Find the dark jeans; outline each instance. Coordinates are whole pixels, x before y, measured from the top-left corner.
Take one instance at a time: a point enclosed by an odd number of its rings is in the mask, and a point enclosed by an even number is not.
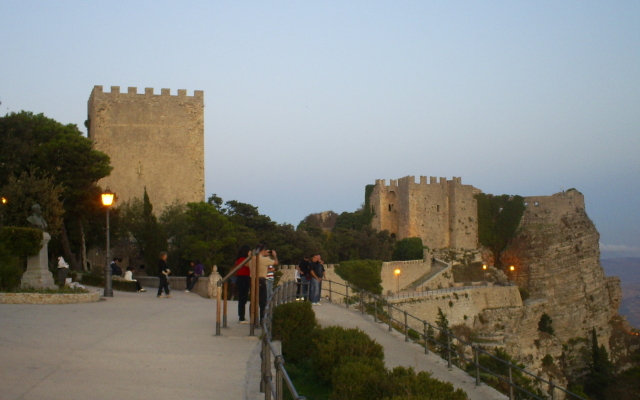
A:
[[[238,312],[239,320],[241,321],[245,320],[245,310],[246,304],[249,298],[249,294],[251,282],[251,278],[248,276],[236,276],[236,283],[238,291]]]
[[[266,278],[259,278],[259,298],[260,318],[260,322],[262,322],[263,317],[267,302],[267,295],[268,297]]]
[[[306,301],[308,296],[309,288],[310,284],[308,280],[304,277],[297,279],[297,288],[296,297],[302,299]]]
[[[160,277],[160,279],[158,291],[158,296],[161,296],[163,288],[164,288],[166,295],[169,295],[170,292],[167,278],[163,273]]]
[[[189,273],[186,278],[186,290],[187,290],[191,291],[197,282],[199,277],[200,276],[193,274],[195,273]]]

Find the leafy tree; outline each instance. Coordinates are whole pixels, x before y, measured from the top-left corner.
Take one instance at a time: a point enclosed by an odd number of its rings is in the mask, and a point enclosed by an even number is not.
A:
[[[54,236],[59,233],[62,222],[62,216],[64,212],[63,206],[59,198],[63,190],[61,186],[55,184],[51,178],[46,176],[40,178],[34,174],[23,171],[18,175],[13,175],[9,177],[6,184],[0,190],[0,195],[7,199],[7,203],[0,206],[0,223],[9,226],[26,227],[30,227],[27,219],[32,213],[31,208],[33,204],[40,204],[42,210],[42,214],[48,226],[47,231]]]
[[[28,171],[43,179],[46,172],[53,182],[63,188],[60,199],[65,211],[60,226],[60,236],[63,252],[72,269],[78,269],[78,264],[69,239],[70,235],[68,230],[77,227],[84,234],[82,225],[86,203],[92,201],[96,182],[110,173],[109,156],[93,149],[91,140],[83,136],[75,124],[64,125],[41,114],[36,115],[23,111],[19,113],[12,113],[0,119],[0,141],[3,145],[0,150],[0,187],[6,185],[11,176],[18,176],[23,172]]]
[[[381,275],[382,261],[372,260],[356,260],[341,262],[335,269],[336,274],[355,286],[363,290],[378,294],[382,294]]]
[[[502,266],[500,258],[502,253],[507,246],[509,242],[514,236],[525,210],[524,198],[520,196],[511,196],[507,195],[495,196],[482,193],[474,195],[477,200],[478,212],[478,236],[479,242],[493,253],[495,268],[501,268]]]
[[[409,238],[406,238],[395,242],[393,255],[392,258],[393,261],[416,260],[423,258],[423,248],[424,250],[422,239],[419,237],[413,237]]]
[[[436,346],[437,352],[442,358],[447,359],[449,352],[447,345],[451,331],[448,320],[445,314],[439,306],[438,309],[438,313],[436,321],[436,326],[440,329],[436,340],[440,343]],[[450,346],[452,359],[455,358],[456,347],[451,341]]]
[[[142,201],[138,198],[134,198],[120,207],[120,222],[119,235],[125,238],[133,237],[140,253],[145,262],[148,275],[155,275],[157,272],[157,264],[158,256],[161,251],[166,251],[168,246],[166,236],[164,230],[153,213],[153,208],[145,187]]]
[[[584,387],[584,391],[591,397],[596,400],[606,400],[609,387],[614,383],[614,367],[612,363],[609,359],[607,351],[604,345],[598,346],[598,340],[595,328],[592,328],[592,341],[591,362],[589,366],[589,372]]]

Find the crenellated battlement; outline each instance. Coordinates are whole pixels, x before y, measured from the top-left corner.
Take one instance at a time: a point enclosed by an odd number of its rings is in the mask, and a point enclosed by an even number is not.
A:
[[[141,96],[163,96],[186,97],[202,98],[204,95],[202,90],[194,90],[193,96],[187,96],[187,90],[183,89],[178,89],[176,95],[171,95],[171,90],[166,88],[160,89],[160,94],[156,95],[154,92],[154,88],[144,88],[144,93],[138,93],[138,87],[128,87],[126,93],[121,92],[120,86],[110,86],[110,92],[104,92],[104,89],[102,85],[95,85],[93,91],[94,94],[108,94],[124,96],[130,95]]]
[[[386,179],[375,179],[375,185],[381,187],[397,188],[400,185],[419,185],[421,186],[438,185],[444,186],[449,185],[462,185],[461,178],[459,177],[453,177],[452,180],[449,180],[445,177],[439,177],[429,176],[431,177],[423,176],[419,176],[419,182],[416,182],[415,176],[406,176],[397,180],[391,179],[388,186],[386,186]]]

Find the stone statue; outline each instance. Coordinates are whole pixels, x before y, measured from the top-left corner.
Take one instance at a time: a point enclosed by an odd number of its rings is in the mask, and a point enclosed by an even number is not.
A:
[[[32,213],[26,220],[35,228],[45,231],[48,225],[44,218],[42,217],[42,213],[41,208],[39,204],[35,204],[31,207]]]

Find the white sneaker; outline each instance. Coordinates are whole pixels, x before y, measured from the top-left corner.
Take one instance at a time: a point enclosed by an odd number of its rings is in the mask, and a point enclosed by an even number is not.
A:
[[[184,292],[189,293],[189,290],[185,290]]]

